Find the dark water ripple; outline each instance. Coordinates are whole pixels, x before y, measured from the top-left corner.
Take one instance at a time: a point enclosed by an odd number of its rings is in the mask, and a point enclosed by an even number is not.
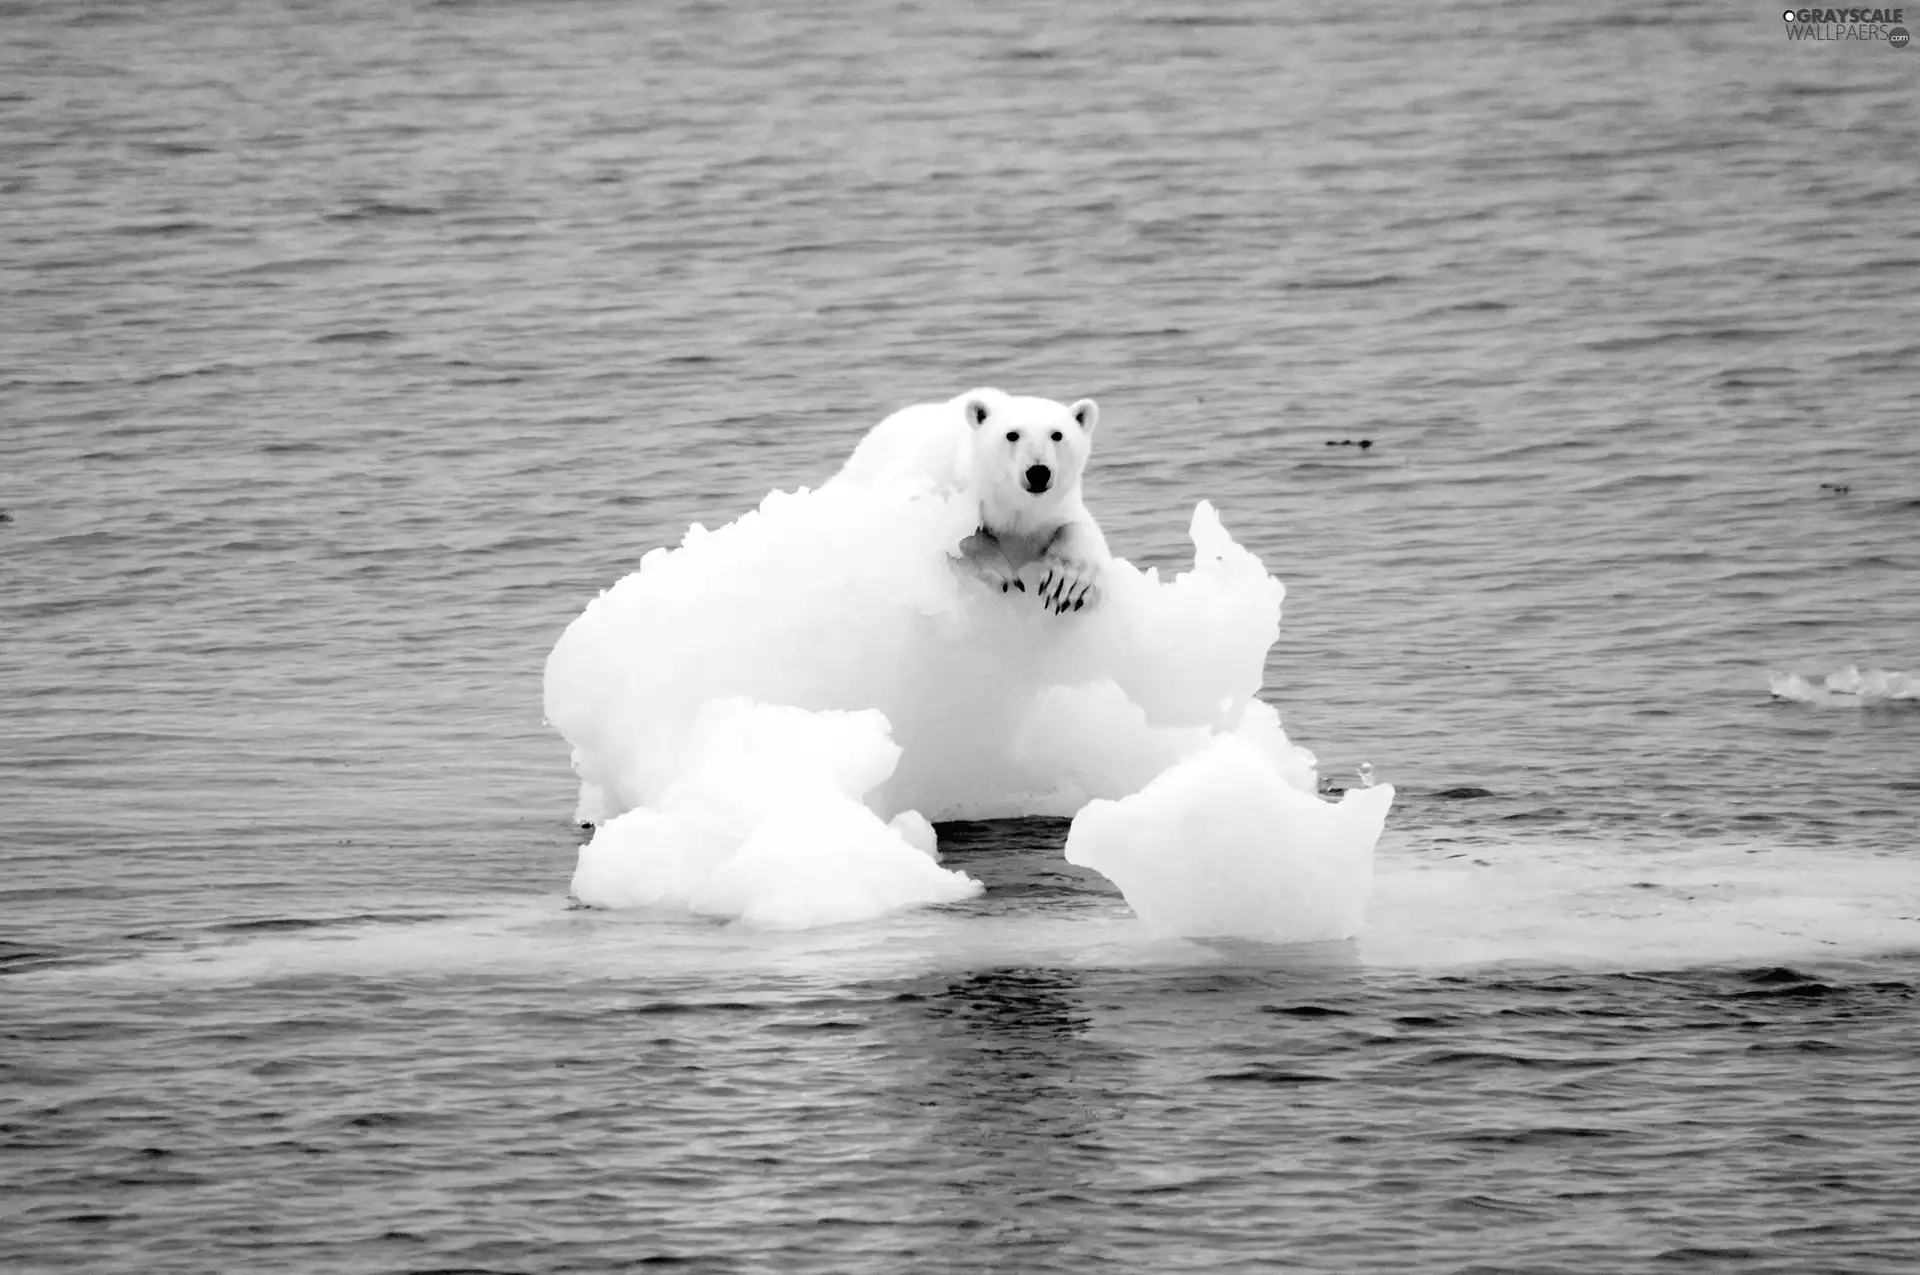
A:
[[[1859,1219],[1901,1216],[1915,1172],[1861,1144],[1859,1129],[1904,1121],[1916,1096],[1900,1033],[1886,1018],[1911,1006],[1913,986],[1854,974],[1823,982],[1797,971],[1416,980],[1301,968],[1184,976],[1014,967],[822,988],[759,981],[733,1002],[663,999],[642,980],[575,983],[562,1007],[543,980],[376,980],[337,987],[302,979],[184,993],[168,1008],[67,1009],[11,1036],[8,1093],[0,1144],[38,1166],[16,1201],[43,1254],[140,1251],[159,1258],[300,1241],[323,1265],[380,1265],[403,1233],[425,1261],[560,1269],[594,1250],[728,1266],[779,1259],[809,1270],[966,1257],[1051,1270],[1186,1251],[1247,1268],[1289,1253],[1406,1255],[1391,1267],[1450,1268],[1499,1254],[1508,1265],[1576,1265],[1583,1252],[1639,1263],[1686,1250],[1745,1249],[1763,1269],[1896,1269],[1898,1247],[1877,1245]],[[459,1201],[481,1199],[491,1221],[476,1227]],[[1341,1013],[1285,1013],[1331,1001]],[[1823,986],[1821,995],[1752,994]]]
[[[1439,5],[1406,18],[1233,3],[949,7],[322,3],[287,12],[193,0],[148,7],[0,3],[0,1021],[0,1265],[9,1270],[1199,1269],[1904,1271],[1912,1267],[1920,716],[1770,702],[1766,670],[1920,669],[1920,456],[1912,52],[1784,41],[1776,14],[1714,6]],[[1120,553],[1175,569],[1200,496],[1289,583],[1268,686],[1337,789],[1364,759],[1400,787],[1369,935],[1331,952],[1142,943],[1107,885],[1059,858],[1060,821],[944,826],[945,852],[990,887],[978,900],[876,927],[794,938],[567,910],[572,795],[564,750],[539,722],[541,661],[563,624],[646,550],[832,470],[859,430],[894,406],[982,383],[1104,403],[1093,501]]]

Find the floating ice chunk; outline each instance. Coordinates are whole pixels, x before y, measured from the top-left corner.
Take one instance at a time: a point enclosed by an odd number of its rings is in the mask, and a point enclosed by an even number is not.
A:
[[[969,433],[957,403],[909,408],[872,431],[840,474],[820,489],[770,493],[757,509],[712,532],[694,526],[678,548],[656,550],[567,627],[546,663],[546,715],[572,744],[582,819],[602,824],[576,870],[575,895],[604,906],[669,906],[780,927],[826,924],[974,893],[978,884],[940,868],[930,820],[1079,812],[1068,853],[1114,877],[1151,927],[1174,932],[1315,939],[1353,932],[1365,899],[1371,851],[1392,793],[1382,786],[1330,807],[1315,795],[1314,756],[1287,740],[1274,709],[1258,702],[1267,651],[1277,638],[1284,589],[1202,501],[1190,520],[1194,567],[1167,580],[1118,558],[1105,565],[1096,605],[1057,615],[1028,593],[1003,593],[954,568],[961,541],[979,528],[981,496],[969,486]]]
[[[1173,766],[1131,797],[1093,801],[1074,819],[1065,849],[1068,861],[1100,871],[1117,885],[1136,914],[1155,934],[1186,937],[1237,936],[1284,943],[1348,938],[1359,932],[1371,886],[1373,853],[1394,793],[1390,784],[1349,790],[1339,803],[1327,803],[1299,785],[1298,756],[1276,754],[1266,722],[1255,716],[1242,731],[1216,738],[1205,750]]]
[[[932,826],[915,811],[902,812],[889,827],[860,802],[865,793],[888,778],[900,754],[877,711],[821,712],[728,699],[707,702],[697,714],[657,807],[636,807],[604,823],[581,852],[572,885],[574,896],[594,906],[673,909],[778,928],[801,928],[864,919],[909,906],[952,901],[979,892],[978,882],[939,867]]]
[[[1826,707],[1864,707],[1904,702],[1920,702],[1920,677],[1910,673],[1873,669],[1863,673],[1853,665],[1828,675],[1817,685],[1798,674],[1768,673],[1770,692],[1776,698]]]

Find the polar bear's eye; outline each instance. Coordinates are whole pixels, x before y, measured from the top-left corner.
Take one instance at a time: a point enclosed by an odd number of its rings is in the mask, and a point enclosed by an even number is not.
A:
[[[1051,439],[1056,442],[1062,441],[1063,437],[1062,433],[1057,430],[1052,432]]]
[[[1006,436],[1007,441],[1011,442],[1015,442],[1019,441],[1020,435],[1016,429],[1015,431],[1009,431]]]

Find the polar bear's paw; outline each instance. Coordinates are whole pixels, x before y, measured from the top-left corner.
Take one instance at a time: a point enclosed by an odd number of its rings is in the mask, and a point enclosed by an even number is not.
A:
[[[1050,608],[1057,614],[1078,610],[1097,603],[1099,578],[1102,564],[1097,558],[1061,549],[1049,549],[1039,561],[1042,575],[1037,592],[1041,604]]]

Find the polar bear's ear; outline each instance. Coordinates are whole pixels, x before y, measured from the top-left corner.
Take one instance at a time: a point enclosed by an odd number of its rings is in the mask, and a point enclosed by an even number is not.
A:
[[[963,405],[963,412],[970,427],[977,429],[984,425],[989,416],[989,408],[987,403],[982,397],[974,396],[966,399]]]
[[[1089,399],[1083,399],[1074,403],[1069,410],[1084,430],[1090,434],[1097,424],[1099,414],[1096,401]]]

